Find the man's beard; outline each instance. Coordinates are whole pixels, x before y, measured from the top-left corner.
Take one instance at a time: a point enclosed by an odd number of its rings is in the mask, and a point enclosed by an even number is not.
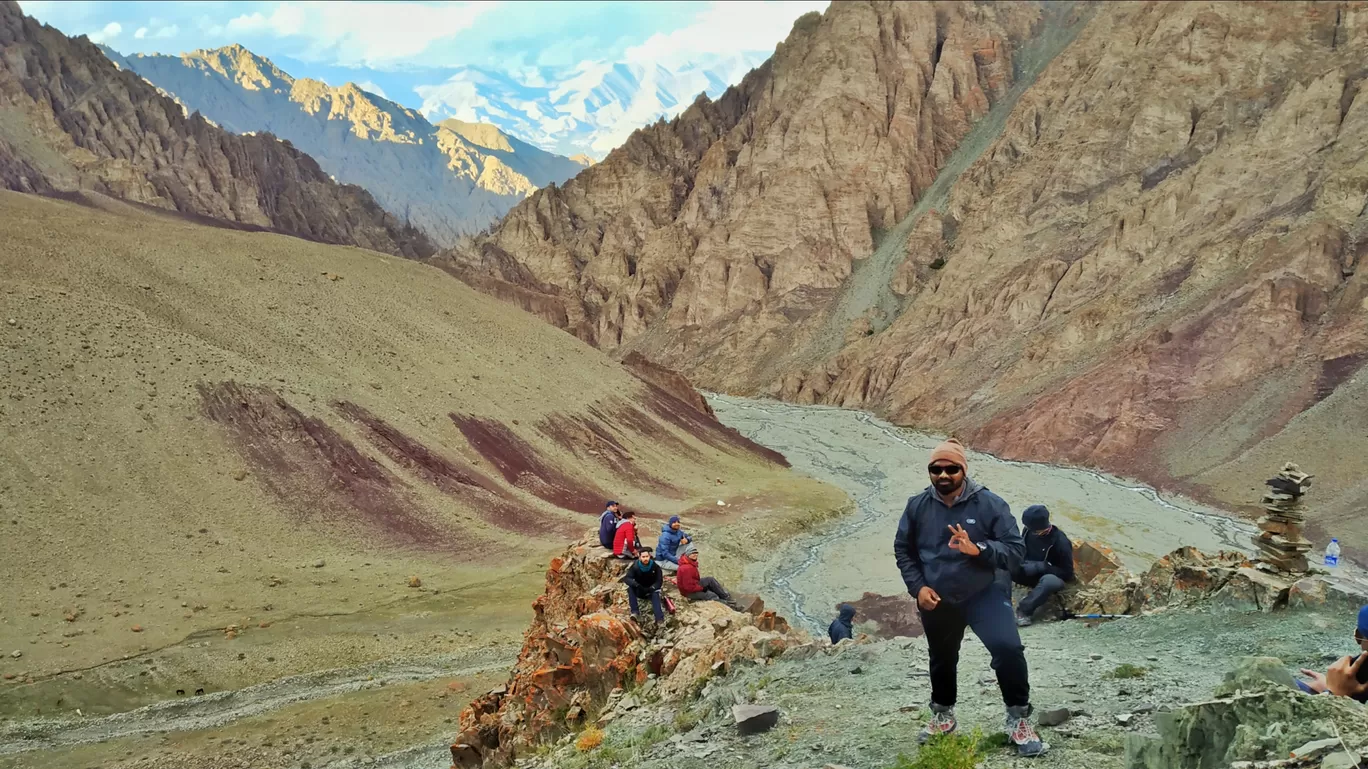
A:
[[[941,477],[932,482],[938,493],[945,495],[949,495],[958,491],[964,483],[960,478],[952,479]]]

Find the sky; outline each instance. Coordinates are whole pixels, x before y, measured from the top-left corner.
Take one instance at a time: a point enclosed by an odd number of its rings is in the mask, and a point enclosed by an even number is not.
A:
[[[25,12],[71,35],[85,35],[122,53],[175,53],[236,43],[272,60],[297,77],[313,77],[337,86],[350,79],[415,109],[422,101],[408,86],[419,79],[412,74],[470,67],[492,69],[533,85],[550,72],[580,70],[595,63],[620,62],[676,68],[700,56],[772,51],[804,12],[824,9],[828,2],[789,0],[709,2],[483,2],[370,2],[110,2],[29,0],[19,3]]]

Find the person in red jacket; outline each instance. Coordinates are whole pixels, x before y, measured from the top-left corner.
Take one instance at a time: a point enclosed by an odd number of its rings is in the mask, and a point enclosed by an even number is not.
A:
[[[679,557],[679,567],[676,580],[680,594],[692,601],[720,601],[739,612],[739,608],[723,585],[713,577],[700,577],[698,565],[698,551],[691,545],[686,545]]]
[[[614,556],[620,559],[630,560],[634,559],[641,546],[639,539],[637,535],[635,518],[636,514],[634,511],[628,511],[623,514],[623,518],[616,528],[614,542]]]

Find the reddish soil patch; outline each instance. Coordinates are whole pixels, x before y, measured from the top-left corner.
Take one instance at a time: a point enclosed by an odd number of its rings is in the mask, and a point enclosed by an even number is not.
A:
[[[577,534],[578,528],[571,529],[566,522],[540,515],[519,503],[497,482],[466,463],[435,452],[360,406],[349,402],[339,402],[332,405],[342,416],[363,427],[370,442],[396,464],[447,494],[469,503],[481,518],[498,527],[521,534]]]
[[[470,537],[457,537],[423,520],[400,481],[374,458],[366,455],[320,419],[305,415],[268,387],[231,382],[198,385],[203,415],[220,425],[265,486],[306,522],[344,528],[359,527],[366,529],[368,539],[378,532],[385,541],[408,547],[456,554],[472,550]]]
[[[573,453],[577,458],[601,465],[634,486],[676,498],[683,498],[683,492],[676,486],[639,468],[631,453],[605,425],[611,422],[596,410],[591,410],[591,417],[553,414],[538,424],[537,429],[549,438]]]
[[[594,485],[573,479],[549,463],[529,444],[515,434],[503,423],[474,416],[451,413],[450,417],[473,448],[496,467],[508,482],[556,506],[575,512],[597,515],[601,511],[603,504],[610,496]]]
[[[878,630],[875,635],[881,638],[891,638],[899,636],[917,637],[924,633],[915,601],[908,595],[885,596],[865,591],[862,598],[856,601],[846,601],[857,609],[856,622],[872,621],[878,624]]]
[[[1315,402],[1319,402],[1329,396],[1342,384],[1350,379],[1368,360],[1368,355],[1361,353],[1356,353],[1322,361],[1321,370],[1316,380],[1314,398]]]
[[[606,413],[596,406],[589,409],[591,415],[601,420],[624,425],[628,429],[653,441],[658,445],[688,459],[700,462],[704,460],[704,455],[695,447],[682,439],[673,431],[667,428],[663,422],[627,401],[616,401]]]
[[[695,437],[716,448],[734,453],[745,452],[786,468],[791,465],[781,453],[753,442],[734,429],[724,425],[708,414],[701,411],[655,385],[648,384],[646,408],[659,417],[679,427]]]

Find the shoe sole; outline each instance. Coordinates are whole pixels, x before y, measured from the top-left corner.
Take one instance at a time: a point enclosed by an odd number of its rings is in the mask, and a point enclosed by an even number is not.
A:
[[[937,735],[929,733],[923,732],[919,734],[917,741],[919,745],[924,745]],[[942,735],[946,735],[954,733],[957,728],[957,724],[956,726],[947,731],[936,733]]]

